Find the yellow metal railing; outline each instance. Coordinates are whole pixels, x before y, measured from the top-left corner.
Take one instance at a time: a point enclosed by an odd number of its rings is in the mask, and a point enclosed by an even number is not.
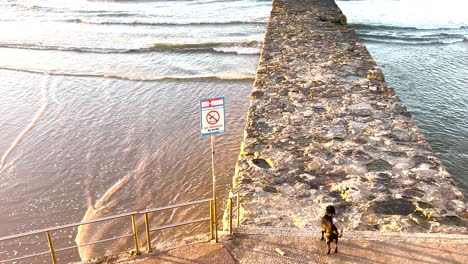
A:
[[[135,253],[139,254],[140,252],[138,236],[138,228],[136,222],[136,215],[144,215],[145,223],[145,229],[147,244],[147,252],[152,252],[151,241],[151,237],[150,233],[155,231],[187,225],[206,221],[210,220],[210,231],[211,239],[217,242],[216,219],[214,217],[214,203],[212,199],[205,199],[169,206],[125,213],[104,217],[92,220],[45,229],[19,234],[1,237],[0,238],[0,242],[15,239],[37,235],[45,233],[49,247],[49,251],[34,254],[6,260],[0,260],[0,263],[11,262],[34,257],[50,254],[53,263],[56,264],[57,260],[56,253],[63,251],[101,243],[107,242],[124,238],[133,237],[135,248]],[[69,228],[77,227],[120,218],[124,218],[125,217],[130,217],[132,222],[132,233],[121,236],[95,241],[80,245],[55,249],[53,245],[52,232]],[[152,213],[197,204],[205,203],[209,202],[210,217],[206,217],[168,225],[160,226],[151,230],[148,215],[148,213]]]
[[[239,193],[234,194],[231,192],[229,193],[228,208],[228,212],[229,216],[228,217],[229,221],[229,225],[228,229],[230,234],[232,235],[233,233],[233,210],[236,210],[236,227],[239,227],[240,225],[240,208]],[[233,201],[234,197],[236,200],[236,206],[237,207],[233,208]]]

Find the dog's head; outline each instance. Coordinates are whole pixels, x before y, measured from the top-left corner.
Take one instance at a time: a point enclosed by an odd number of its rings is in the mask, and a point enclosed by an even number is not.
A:
[[[336,214],[334,206],[330,205],[326,207],[326,214],[332,216]]]

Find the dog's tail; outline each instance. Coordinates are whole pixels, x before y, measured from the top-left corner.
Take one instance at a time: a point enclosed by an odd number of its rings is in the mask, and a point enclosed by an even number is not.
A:
[[[342,228],[340,232],[337,232],[339,231],[335,229],[335,230],[332,231],[332,233],[339,237],[342,237],[343,233],[343,229]]]

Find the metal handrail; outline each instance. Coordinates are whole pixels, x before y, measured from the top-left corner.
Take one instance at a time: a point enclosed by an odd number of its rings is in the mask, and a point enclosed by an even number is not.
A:
[[[21,260],[23,259],[30,258],[43,255],[48,254],[50,254],[50,251],[45,251],[47,252],[38,253],[34,254],[21,257],[20,257],[13,259],[4,260],[0,260],[0,263],[4,263],[14,261]]]
[[[196,201],[188,202],[181,204],[174,205],[162,207],[152,209],[148,209],[141,211],[137,211],[138,214],[146,213],[150,213],[154,212],[159,211],[176,208],[186,206],[212,201],[211,197],[206,199],[198,200]]]
[[[123,238],[131,237],[134,235],[132,234],[128,234],[126,235],[104,239],[87,243],[75,246],[65,247],[67,248],[56,249],[55,252],[58,252],[81,247],[93,245],[101,243],[115,240]]]
[[[147,242],[147,251],[151,253],[151,247],[150,232],[152,232],[164,229],[197,223],[210,220],[210,226],[211,238],[218,240],[212,229],[214,221],[212,214],[213,200],[209,198],[200,200],[156,208],[152,208],[143,210],[124,213],[103,217],[97,219],[63,225],[51,228],[42,229],[24,233],[0,237],[0,242],[13,239],[45,233],[46,233],[50,251],[20,257],[12,259],[0,260],[0,263],[2,263],[24,259],[43,255],[51,253],[52,263],[57,264],[55,253],[58,252],[91,245],[134,236],[135,248],[135,253],[140,254],[138,243],[138,232],[136,222],[136,215],[144,215],[145,219],[145,227]],[[85,244],[57,249],[53,248],[51,232],[64,229],[85,225],[131,216],[133,233],[121,236],[90,242]],[[165,210],[173,209],[181,207],[203,203],[210,202],[210,217],[207,217],[163,226],[150,230],[148,218],[148,213],[152,213]]]
[[[138,214],[138,211],[134,211],[136,212],[123,213],[115,215],[109,216],[87,221],[75,223],[63,225],[57,227],[49,228],[42,229],[18,234],[1,237],[0,238],[0,242],[6,240],[8,240],[22,237],[27,236],[34,235],[47,232],[48,231],[55,231],[74,227],[84,225],[115,219],[120,218],[134,214]]]
[[[236,198],[236,207],[234,208],[236,211],[236,227],[239,227],[240,225],[240,206],[239,193],[237,193],[233,194],[230,190],[228,204],[229,224],[228,228],[231,235],[233,234],[232,221],[233,223],[233,208],[232,204],[233,202],[233,198]]]
[[[208,217],[205,218],[202,218],[190,221],[187,221],[175,224],[166,225],[158,227],[154,229],[148,230],[151,232],[162,230],[175,227],[191,224],[206,221],[211,219]]]

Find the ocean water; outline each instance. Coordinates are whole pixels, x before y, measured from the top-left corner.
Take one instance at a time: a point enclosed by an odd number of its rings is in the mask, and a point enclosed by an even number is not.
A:
[[[50,0],[36,1],[0,1],[0,131],[0,236],[94,219],[118,213],[170,205],[212,197],[211,151],[210,138],[201,136],[199,104],[201,98],[226,96],[226,133],[215,137],[215,155],[219,208],[223,208],[232,179],[242,137],[252,84],[265,29],[271,7],[271,1],[242,0],[121,1]],[[72,229],[61,230],[53,234],[56,249],[131,233],[130,218]],[[120,241],[59,252],[59,261],[79,260],[132,248],[132,237]],[[11,241],[0,245],[0,260],[47,251],[45,235],[25,240]],[[153,227],[209,216],[208,205],[187,207],[161,214],[149,214]],[[175,231],[153,232],[153,242],[157,243],[209,231],[208,223],[179,228]],[[28,259],[25,263],[51,261],[46,254],[43,259]],[[143,219],[138,219],[141,231]]]
[[[438,1],[432,0],[421,1],[417,0],[364,0],[360,1],[336,1],[346,16],[351,27],[355,28],[371,54],[383,72],[387,82],[393,87],[412,115],[436,155],[446,166],[461,191],[468,198],[468,17],[466,13],[468,2],[461,0]]]
[[[219,199],[224,202],[231,182],[242,136],[256,66],[272,1],[248,0],[74,1],[56,0],[28,1],[0,0],[0,130],[0,236],[93,219],[108,215],[151,207],[157,207],[211,197],[211,170],[210,139],[200,135],[199,98],[226,96],[227,133],[216,136],[216,169]],[[463,12],[467,10],[465,1],[364,0],[360,1],[337,1],[383,71],[387,80],[410,110],[436,154],[443,161],[463,192],[468,196],[468,117],[468,22]],[[98,225],[60,231],[53,234],[56,248],[72,246],[131,232],[129,219]],[[58,254],[59,261],[77,260],[123,250],[132,246],[132,239],[102,245],[65,251]],[[47,250],[45,236],[38,236],[27,240],[13,241],[0,245],[0,260]],[[163,224],[206,216],[207,208],[190,207],[166,214],[150,215],[152,224]],[[206,225],[196,225],[187,228],[153,233],[154,242],[158,243],[209,230]],[[34,263],[51,261],[46,254],[43,259],[34,259]]]

